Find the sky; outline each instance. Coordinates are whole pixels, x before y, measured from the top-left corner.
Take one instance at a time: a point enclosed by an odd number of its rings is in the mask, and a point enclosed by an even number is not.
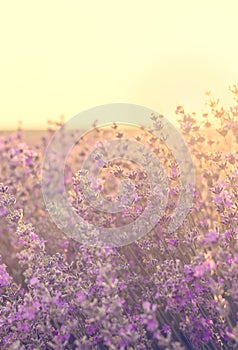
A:
[[[38,1],[26,0],[0,1],[0,129],[15,129],[21,119],[24,129],[43,129],[47,127],[47,120],[58,120],[63,113],[66,121],[84,110],[100,105],[117,102],[132,103],[145,106],[165,115],[170,120],[175,120],[174,112],[177,105],[183,105],[187,112],[204,111],[205,91],[211,90],[213,97],[219,97],[224,105],[233,103],[228,88],[238,82],[238,47],[237,43],[238,25],[237,19],[238,2],[230,0],[222,1],[202,0],[198,1],[122,0],[118,1],[110,0],[91,1],[71,0],[44,0]]]

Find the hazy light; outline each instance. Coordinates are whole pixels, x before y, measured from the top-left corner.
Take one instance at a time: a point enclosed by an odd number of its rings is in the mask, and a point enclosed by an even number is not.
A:
[[[0,111],[0,129],[16,128],[18,120],[23,120],[23,128],[45,128],[48,119],[58,119],[63,113],[67,120],[83,110],[98,105],[116,102],[123,102],[139,104],[165,114],[167,118],[173,118],[173,112],[179,103],[191,110],[203,109],[205,91],[210,90],[226,104],[232,102],[226,89],[238,81],[237,15],[238,5],[236,1],[219,2],[215,1],[201,1],[197,3],[189,1],[129,1],[123,0],[119,2],[105,0],[97,1],[56,0],[36,2],[24,0],[20,2],[12,1],[2,2],[0,10],[0,39],[1,44],[0,87],[1,98]]]

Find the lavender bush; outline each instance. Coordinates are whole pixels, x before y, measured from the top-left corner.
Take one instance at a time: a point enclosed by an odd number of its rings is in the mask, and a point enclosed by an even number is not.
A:
[[[237,213],[238,207],[238,85],[231,89],[236,103],[228,109],[221,107],[218,100],[208,99],[209,112],[199,116],[185,113],[183,106],[178,106],[176,111],[180,125],[180,129],[196,165],[197,181],[192,209],[181,227],[169,235],[166,228],[177,202],[180,191],[179,170],[171,155],[166,154],[166,146],[143,128],[133,136],[138,141],[144,142],[157,155],[167,171],[170,187],[169,200],[163,217],[149,234],[132,244],[116,248],[87,247],[67,237],[54,225],[46,211],[41,192],[41,163],[52,129],[36,146],[25,143],[22,131],[0,138],[0,181],[0,240],[1,244],[0,279],[0,349],[113,349],[167,349],[171,350],[194,349],[238,349],[238,272]],[[132,180],[137,198],[130,207],[126,207],[121,213],[107,214],[89,206],[82,194],[82,174],[80,166],[86,154],[102,139],[124,137],[126,132],[115,124],[105,129],[95,128],[91,135],[87,135],[76,146],[66,166],[65,181],[70,201],[77,214],[94,224],[106,227],[118,227],[134,221],[143,211],[148,197],[149,187],[146,173],[136,165],[119,159],[105,167],[93,191],[102,191],[107,199],[114,200],[117,196],[115,189],[122,178]],[[159,123],[159,116],[153,116],[155,123]],[[52,124],[53,129],[60,125]]]

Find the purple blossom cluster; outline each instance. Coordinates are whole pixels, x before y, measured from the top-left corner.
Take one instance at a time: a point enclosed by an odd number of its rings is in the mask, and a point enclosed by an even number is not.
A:
[[[163,217],[146,236],[129,245],[115,248],[103,247],[88,247],[65,236],[52,221],[45,207],[41,192],[41,164],[45,149],[52,130],[35,145],[26,143],[22,131],[0,138],[0,254],[0,349],[24,350],[28,349],[87,350],[115,350],[150,349],[159,350],[238,349],[238,343],[238,144],[238,85],[232,89],[236,104],[228,109],[219,106],[219,101],[211,99],[206,102],[210,110],[201,116],[186,113],[181,105],[176,111],[180,125],[180,131],[186,141],[196,166],[197,178],[193,207],[183,223],[174,233],[168,233],[166,229],[179,197],[180,190],[179,169],[163,143],[143,128],[136,135],[136,140],[143,142],[158,156],[167,172],[170,186],[168,203]],[[113,201],[118,199],[116,188],[122,179],[130,179],[136,193],[134,202],[119,213],[112,214],[104,213],[88,204],[82,193],[82,184],[88,177],[79,170],[86,154],[102,140],[112,137],[123,138],[127,132],[114,123],[112,127],[102,130],[95,128],[93,135],[87,135],[76,146],[65,167],[65,182],[70,201],[76,213],[92,224],[110,228],[123,226],[137,219],[144,210],[149,194],[148,175],[138,166],[120,159],[105,166],[93,188],[94,193],[102,192],[107,199]],[[159,125],[159,117],[153,116],[155,127]]]

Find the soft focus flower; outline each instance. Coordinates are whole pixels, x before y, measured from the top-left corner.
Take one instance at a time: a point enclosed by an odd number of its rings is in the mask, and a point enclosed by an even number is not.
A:
[[[0,264],[0,287],[3,287],[7,286],[10,280],[10,276],[7,272],[6,269],[6,265],[4,264]]]
[[[132,136],[133,140],[143,143],[159,158],[168,182],[168,188],[163,189],[164,178],[157,172],[146,173],[144,166],[150,162],[150,158],[141,153],[141,164],[135,164],[122,157],[106,164],[107,155],[105,150],[99,152],[107,140],[130,138],[120,125],[114,124],[110,131],[97,128],[86,134],[75,144],[75,134],[61,128],[60,147],[64,150],[71,136],[75,146],[64,169],[65,187],[69,201],[78,216],[90,225],[112,229],[118,226],[123,236],[123,227],[136,221],[147,209],[152,211],[148,224],[151,232],[127,246],[111,248],[109,236],[107,247],[97,246],[98,231],[96,227],[91,238],[95,245],[91,248],[64,235],[52,221],[45,207],[41,191],[41,165],[45,149],[54,129],[62,126],[62,123],[51,123],[49,131],[37,144],[36,140],[30,146],[21,132],[0,138],[0,253],[2,257],[0,264],[0,349],[19,350],[35,349],[140,350],[170,349],[175,350],[235,349],[238,344],[238,314],[237,310],[238,294],[238,276],[237,272],[238,256],[238,119],[238,105],[225,110],[215,98],[208,101],[211,110],[201,116],[186,113],[182,105],[177,108],[181,132],[188,147],[197,169],[196,188],[189,189],[194,195],[191,209],[181,226],[173,232],[168,232],[168,226],[183,190],[178,162],[166,146],[167,135],[164,129],[164,116],[151,114],[154,130],[142,128]],[[123,203],[121,212],[105,212],[85,198],[84,191],[90,187],[92,199],[103,195],[108,201]],[[93,169],[103,167],[94,182],[91,170],[80,168],[92,149],[95,151]],[[156,207],[154,212],[150,206],[153,198],[166,199],[165,208]],[[49,178],[49,187],[53,183],[59,192],[63,188],[53,181],[59,170],[55,165]],[[125,186],[126,194],[117,193],[118,185],[122,179],[130,180],[130,184]],[[88,239],[87,225],[78,225],[78,232]],[[57,217],[65,214],[53,202],[51,208]],[[52,164],[58,164],[57,157],[61,155],[60,149],[52,157]],[[125,144],[123,150],[126,156],[133,151]],[[158,185],[152,197],[151,180]],[[127,200],[133,192],[133,203],[128,204]],[[65,215],[64,226],[68,226],[68,219]],[[161,137],[153,134],[156,129]],[[237,86],[232,91],[237,95]],[[141,227],[137,224],[136,230],[140,231]]]

